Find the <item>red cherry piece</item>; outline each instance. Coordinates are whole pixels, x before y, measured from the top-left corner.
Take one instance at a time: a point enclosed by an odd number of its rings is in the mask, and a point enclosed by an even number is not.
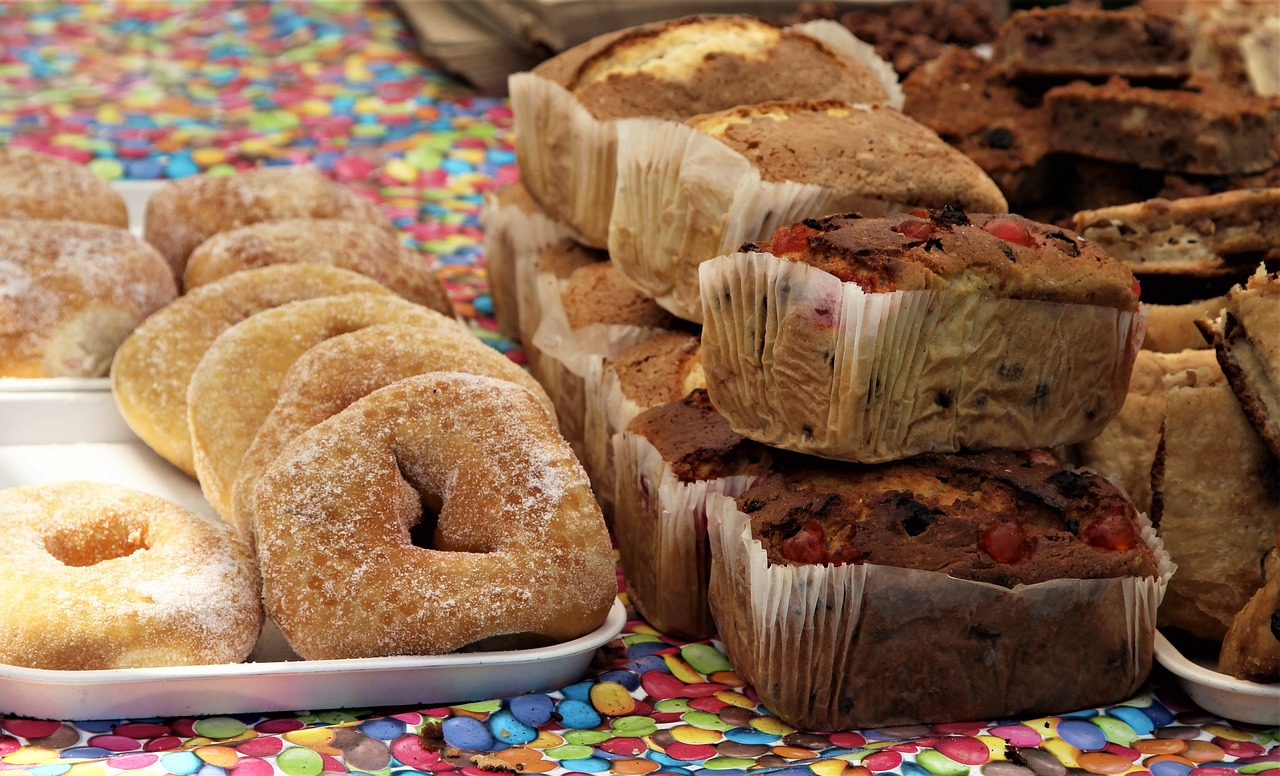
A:
[[[1086,543],[1099,548],[1111,550],[1130,550],[1137,544],[1137,539],[1131,523],[1122,512],[1110,512],[1089,524],[1084,530],[1082,536]]]
[[[1021,224],[1011,218],[996,218],[987,222],[983,227],[985,231],[1007,242],[1028,247],[1035,247],[1036,243],[1028,230]]]
[[[930,223],[926,221],[913,219],[908,219],[903,221],[896,226],[894,230],[911,240],[917,242],[924,242],[936,231],[935,227]]]
[[[781,551],[784,557],[794,562],[809,564],[825,563],[827,559],[827,553],[825,547],[825,534],[821,525],[814,522],[807,522],[800,531],[783,541]]]
[[[1001,522],[993,525],[985,533],[983,537],[983,546],[987,553],[996,561],[1002,563],[1015,563],[1029,556],[1030,549],[1025,532],[1020,524],[1013,522]]]
[[[807,248],[807,240],[810,236],[820,233],[816,230],[801,223],[789,226],[779,227],[774,233],[770,245],[770,252],[776,255],[783,255],[802,251]]]

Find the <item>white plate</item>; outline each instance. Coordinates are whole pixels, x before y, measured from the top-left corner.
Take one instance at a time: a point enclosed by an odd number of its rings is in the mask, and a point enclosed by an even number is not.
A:
[[[125,180],[123,181],[112,181],[111,186],[124,198],[128,214],[130,231],[141,237],[144,221],[147,201],[153,193],[168,182],[164,180]]]
[[[1280,684],[1262,684],[1234,678],[1216,671],[1216,661],[1199,658],[1194,660],[1184,654],[1158,630],[1154,647],[1156,660],[1179,679],[1181,686],[1190,698],[1203,709],[1230,720],[1263,725],[1280,725]]]
[[[305,661],[294,655],[275,626],[267,625],[247,663],[160,668],[80,671],[34,669],[0,664],[0,713],[59,720],[139,718],[458,703],[556,689],[572,683],[585,674],[595,650],[616,636],[626,623],[625,608],[616,600],[605,622],[592,633],[570,642],[534,649],[383,658]],[[214,514],[196,482],[143,445],[122,422],[108,391],[16,391],[0,392],[0,488],[73,479],[110,481],[167,498],[199,511]]]

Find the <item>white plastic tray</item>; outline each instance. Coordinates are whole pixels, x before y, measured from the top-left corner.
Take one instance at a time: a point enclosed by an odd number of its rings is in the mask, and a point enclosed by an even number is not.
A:
[[[625,624],[625,608],[616,600],[603,626],[574,641],[536,649],[368,659],[304,661],[296,657],[275,627],[268,624],[246,663],[162,668],[79,671],[49,670],[0,665],[0,713],[48,719],[73,720],[161,717],[410,705],[437,705],[495,698],[564,687],[584,675],[594,651],[617,635]],[[0,488],[71,479],[88,479],[115,482],[170,499],[198,511],[214,514],[196,482],[139,442],[120,418],[108,389],[98,388],[38,391],[0,389]]]
[[[1185,655],[1158,630],[1154,647],[1156,660],[1177,677],[1184,691],[1201,708],[1230,720],[1263,725],[1280,725],[1280,684],[1263,684],[1237,679],[1216,671],[1216,662],[1198,658],[1194,660]]]

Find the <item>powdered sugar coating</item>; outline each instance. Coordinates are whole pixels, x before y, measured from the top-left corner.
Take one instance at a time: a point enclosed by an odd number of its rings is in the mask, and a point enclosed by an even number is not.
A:
[[[88,168],[62,158],[13,147],[0,150],[0,216],[10,219],[69,220],[100,224],[124,229],[129,225],[126,205],[122,196]]]
[[[529,633],[560,641],[587,634],[604,620],[617,588],[607,528],[580,465],[529,390],[491,377],[436,372],[404,379],[366,396],[297,438],[262,476],[255,493],[255,523],[267,610],[296,651],[307,659],[444,653],[492,636]],[[409,531],[423,519],[424,506],[440,506],[430,548],[415,546]]]
[[[120,228],[70,221],[0,220],[0,375],[24,377],[105,376],[116,348],[140,322],[176,297],[177,289],[157,251]]]
[[[376,282],[352,271],[322,265],[286,264],[239,272],[179,297],[139,325],[118,349],[111,371],[113,394],[125,423],[153,450],[192,477],[195,473],[187,417],[187,388],[195,368],[212,342],[228,328],[256,313],[291,301],[353,292],[392,294]]]
[[[0,612],[0,663],[49,669],[82,670],[239,662],[249,654],[258,637],[263,615],[259,599],[259,582],[251,554],[224,523],[155,496],[108,483],[68,482],[0,490],[0,526],[6,539],[0,550],[0,581],[8,604]]]

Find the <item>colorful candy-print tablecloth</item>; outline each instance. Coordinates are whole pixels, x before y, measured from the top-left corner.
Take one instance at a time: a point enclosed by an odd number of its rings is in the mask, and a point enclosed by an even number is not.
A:
[[[619,639],[600,651],[584,681],[554,692],[447,707],[316,710],[192,719],[38,720],[0,716],[0,769],[49,776],[111,776],[125,772],[211,776],[316,776],[320,774],[539,773],[689,774],[703,770],[731,776],[751,771],[803,776],[968,776],[1067,776],[1071,774],[1150,774],[1154,776],[1228,776],[1232,773],[1280,776],[1280,730],[1224,721],[1197,708],[1158,670],[1148,690],[1118,705],[1039,719],[986,721],[865,731],[819,732],[793,730],[761,707],[713,642],[684,643],[664,637],[632,618]],[[120,0],[116,2],[0,2],[0,144],[30,147],[86,163],[107,179],[161,179],[261,165],[313,164],[377,201],[411,244],[436,264],[459,311],[482,338],[520,360],[519,351],[497,336],[484,280],[479,210],[485,191],[515,179],[509,106],[503,100],[480,98],[421,58],[408,28],[393,8],[376,4],[316,0],[249,4],[187,0]]]

